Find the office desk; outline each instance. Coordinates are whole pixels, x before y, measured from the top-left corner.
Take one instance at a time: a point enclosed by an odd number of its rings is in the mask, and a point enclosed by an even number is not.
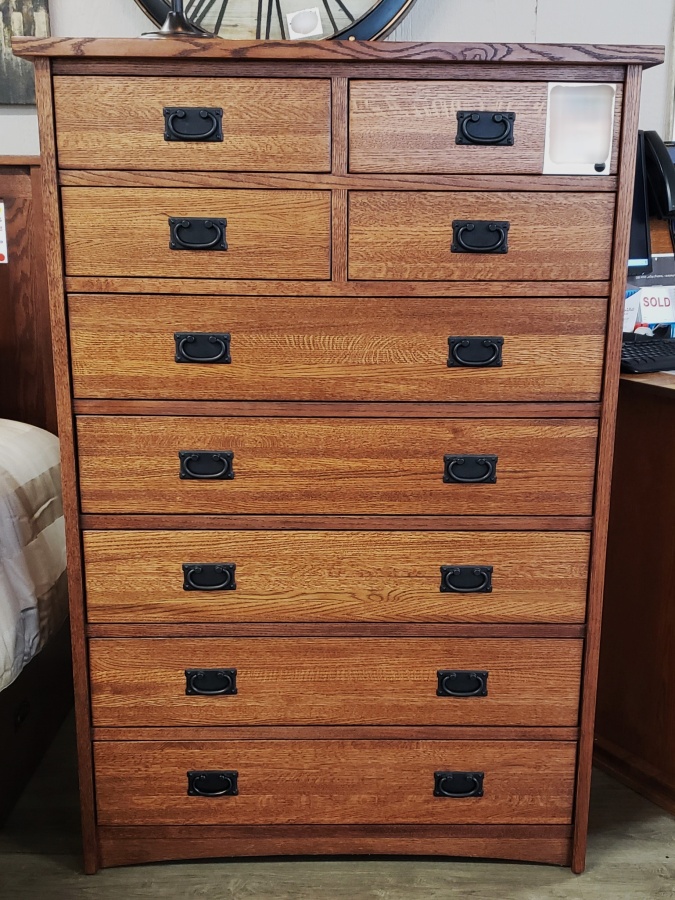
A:
[[[595,763],[675,815],[675,374],[658,373],[621,377],[611,505],[596,724]]]

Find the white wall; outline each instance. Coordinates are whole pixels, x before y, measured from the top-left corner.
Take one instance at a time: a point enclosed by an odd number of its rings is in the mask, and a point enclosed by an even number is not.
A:
[[[418,0],[417,5],[395,33],[392,39],[407,40],[501,42],[670,44],[675,0]],[[50,0],[52,34],[59,36],[136,36],[152,25],[133,0]],[[0,154],[30,154],[38,152],[37,126],[31,108],[0,107]],[[668,64],[645,72],[641,121],[641,128],[654,128],[664,134],[669,88]]]

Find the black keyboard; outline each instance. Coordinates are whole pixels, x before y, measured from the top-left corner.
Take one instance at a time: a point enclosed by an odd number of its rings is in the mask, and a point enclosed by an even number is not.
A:
[[[622,346],[621,367],[622,372],[637,374],[671,370],[675,370],[675,339],[646,338],[642,340],[624,341]]]

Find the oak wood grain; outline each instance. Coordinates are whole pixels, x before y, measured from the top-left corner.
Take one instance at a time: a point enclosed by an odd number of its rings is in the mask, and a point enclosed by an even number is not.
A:
[[[632,212],[642,70],[635,65],[627,70],[620,162],[620,186],[617,198],[617,213],[612,260],[613,287],[610,305],[603,391],[603,410],[600,422],[597,477],[594,502],[594,525],[587,618],[588,636],[585,644],[584,677],[581,711],[581,731],[575,804],[575,824],[572,867],[574,872],[581,873],[585,867],[594,729],[607,541],[619,381],[623,315],[625,299],[625,274],[627,269]]]
[[[117,827],[102,826],[99,830],[99,842],[102,864],[107,867],[140,864],[159,861],[231,857],[331,855],[412,855],[468,858],[475,857],[524,861],[562,866],[569,865],[572,839],[561,835],[566,826],[376,826],[308,826],[155,826]],[[351,897],[351,889],[347,883],[345,892]],[[502,883],[495,874],[495,883]]]
[[[163,824],[358,824],[527,824],[566,825],[571,815],[576,745],[571,742],[359,742],[320,741],[215,743],[157,742],[101,743],[95,745],[100,825]],[[434,770],[485,771],[485,796],[455,801],[433,796]],[[214,799],[187,796],[187,770],[238,770],[239,796]]]
[[[374,80],[358,80],[351,83],[349,112],[350,136],[350,171],[357,173],[489,173],[542,174],[548,95],[546,83],[482,82],[434,82]],[[511,112],[515,114],[513,146],[482,146],[457,144],[458,125],[457,112],[461,110],[488,110],[494,112]]]
[[[283,417],[290,416],[326,418],[342,417],[371,418],[390,417],[416,419],[441,418],[581,418],[598,419],[602,405],[598,402],[480,402],[429,402],[425,403],[400,401],[392,402],[370,401],[366,402],[324,401],[205,401],[201,400],[198,409],[200,416],[221,417],[233,416],[270,417]],[[74,399],[73,410],[80,415],[126,415],[183,416],[195,412],[195,400]]]
[[[578,737],[578,728],[570,726],[504,726],[353,726],[312,725],[294,726],[256,726],[238,725],[181,727],[180,732],[171,727],[124,725],[120,727],[97,727],[92,729],[92,738],[96,741],[170,741],[179,738],[186,741],[289,740],[348,740],[353,742],[364,740],[452,740],[489,741],[502,740],[525,741],[576,741]]]
[[[369,299],[327,301],[276,297],[205,298],[187,305],[183,296],[71,295],[68,302],[74,392],[76,397],[103,398],[238,399],[400,401],[475,401],[599,400],[601,387],[606,301],[586,299],[449,300]],[[230,333],[231,365],[177,364],[174,333]],[[484,335],[503,337],[503,365],[498,368],[448,367],[450,336]]]
[[[78,418],[81,506],[83,513],[213,512],[214,508],[233,513],[426,514],[524,514],[585,515],[591,511],[597,429],[592,420],[423,420],[412,429],[406,420],[360,419],[218,419],[84,416]],[[234,480],[204,482],[179,479],[179,450],[234,451]],[[496,484],[443,483],[444,454],[491,454],[499,456]]]
[[[464,280],[473,278],[490,281],[512,277],[536,281],[564,279],[604,280],[608,277],[614,217],[614,197],[606,194],[577,195],[561,192],[548,195],[520,193],[383,192],[351,191],[349,198],[349,278],[359,280]],[[452,253],[453,233],[452,223],[456,220],[506,221],[510,223],[507,254]]]
[[[431,532],[191,531],[88,531],[83,534],[88,618],[89,623],[168,622],[345,622],[376,621],[387,622],[568,623],[584,621],[590,539],[586,533]],[[182,562],[235,562],[237,590],[202,594],[183,590]],[[492,592],[475,594],[441,593],[440,565],[492,565]]]
[[[65,522],[66,553],[77,736],[77,747],[84,867],[86,872],[94,873],[99,866],[95,814],[94,779],[91,741],[87,651],[81,551],[78,524],[79,500],[68,350],[68,342],[63,281],[62,235],[56,167],[56,154],[50,64],[48,59],[35,60],[36,100],[41,139],[42,161],[41,167],[47,288],[48,292],[53,352],[56,406],[61,459],[62,497]]]
[[[124,275],[117,277],[86,276],[65,278],[65,288],[70,293],[98,293],[173,294],[177,292],[196,295],[225,296],[254,295],[284,297],[305,296],[313,298],[322,297],[467,297],[471,296],[514,297],[607,297],[611,286],[607,281],[553,281],[549,282],[497,281],[418,282],[412,281],[356,281],[344,282],[318,281],[229,279],[225,278],[193,278],[131,277]]]
[[[351,638],[164,639],[90,640],[91,703],[94,726],[151,726],[327,724],[382,725],[526,725],[575,726],[578,719],[582,641],[379,638]],[[219,697],[186,695],[186,669],[236,669],[237,695]],[[469,698],[437,697],[438,670],[487,671],[487,696]]]
[[[124,275],[184,277],[330,279],[330,193],[325,191],[287,191],[63,188],[61,192],[64,227],[66,269],[69,275],[119,276]],[[223,218],[227,220],[227,250],[212,251],[170,250],[169,217]]]
[[[223,79],[91,77],[56,76],[54,80],[54,96],[58,138],[59,167],[79,169],[128,169],[131,160],[137,169],[166,169],[219,170],[305,172],[328,172],[331,166],[331,80],[238,78]],[[165,140],[165,118],[162,110],[167,107],[205,107],[222,109],[223,140],[219,142],[178,142]]]
[[[166,529],[207,530],[258,530],[263,529],[300,530],[348,530],[398,531],[402,530],[437,531],[441,530],[456,531],[573,531],[592,531],[592,516],[503,516],[457,515],[422,516],[350,515],[334,516],[302,515],[229,515],[220,513],[212,514],[145,514],[85,514],[80,516],[80,527],[89,530],[143,530]]]
[[[166,39],[160,42],[133,38],[39,38],[24,36],[12,38],[12,48],[17,56],[92,57],[107,57],[204,59],[343,60],[367,60],[396,63],[422,60],[445,63],[469,61],[476,65],[487,62],[534,63],[615,64],[647,67],[663,63],[665,49],[661,46],[578,44],[381,42],[357,41],[232,41],[222,42],[199,39]]]

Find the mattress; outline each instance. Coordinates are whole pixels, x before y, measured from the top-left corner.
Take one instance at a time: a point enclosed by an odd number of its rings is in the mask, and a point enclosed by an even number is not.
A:
[[[44,646],[67,618],[67,606],[65,538],[60,479],[59,441],[54,435],[36,427],[0,418],[0,690],[4,689],[16,679],[27,664]]]

